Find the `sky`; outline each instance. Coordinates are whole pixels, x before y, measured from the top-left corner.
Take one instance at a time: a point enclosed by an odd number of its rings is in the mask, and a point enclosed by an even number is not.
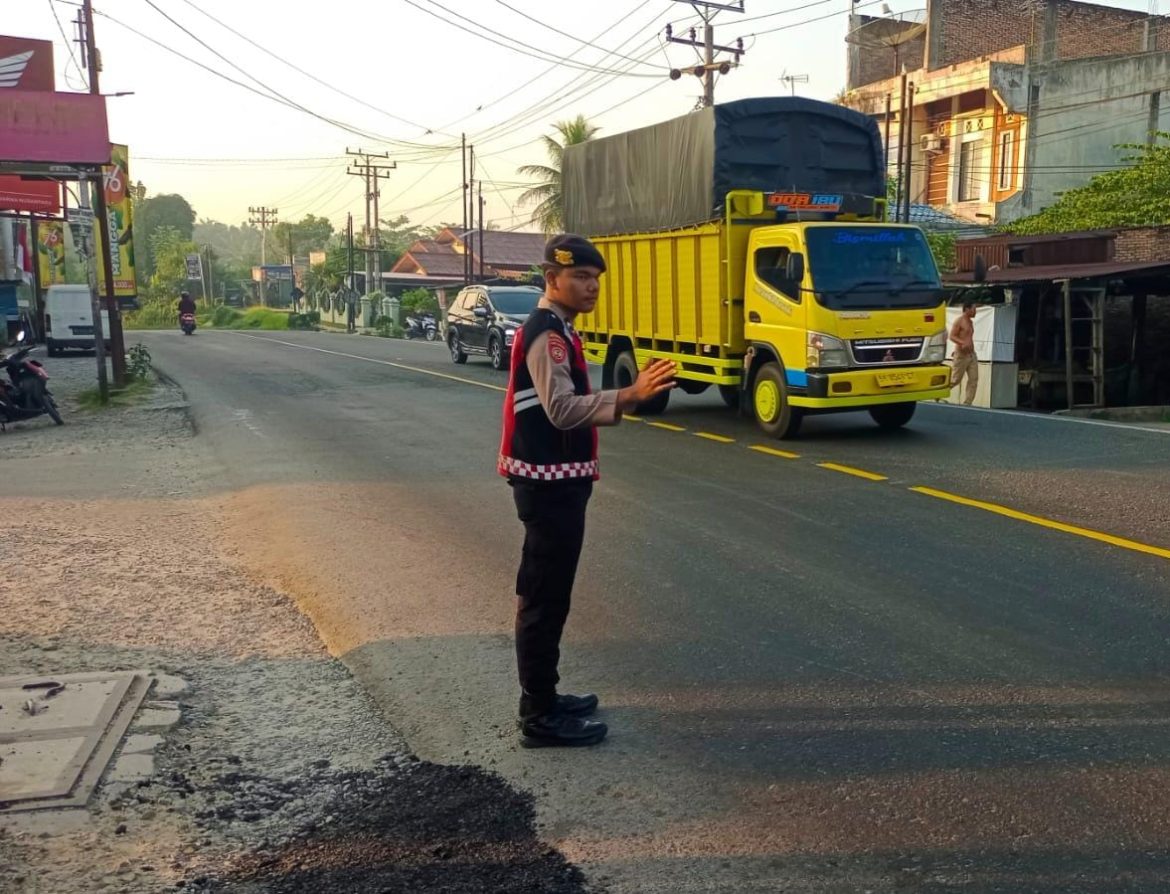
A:
[[[141,180],[151,194],[180,192],[200,217],[235,224],[247,221],[250,207],[278,208],[279,220],[298,220],[311,212],[343,226],[349,211],[359,227],[365,215],[362,178],[347,175],[347,149],[389,154],[378,164],[398,164],[381,186],[380,218],[404,215],[418,225],[461,221],[461,134],[476,146],[478,176],[484,183],[485,219],[505,229],[527,228],[530,210],[517,204],[525,179],[516,168],[546,160],[539,139],[555,122],[584,114],[605,136],[691,112],[702,88],[693,73],[672,82],[667,72],[697,62],[695,49],[664,41],[665,25],[684,38],[699,18],[684,0],[596,0],[550,3],[540,0],[334,0],[310,5],[277,0],[97,0],[95,33],[103,64],[101,92],[131,94],[108,99],[111,139],[130,144],[132,180]],[[844,88],[849,0],[745,0],[745,12],[722,11],[715,20],[717,45],[745,41],[742,65],[716,82],[716,101],[790,93],[828,100]],[[58,90],[84,90],[85,82],[61,31],[71,37],[78,4],[69,0],[2,0],[1,33],[55,41]],[[1149,0],[1108,0],[1102,5],[1147,11]],[[887,0],[895,13],[922,8],[923,1]],[[883,0],[859,0],[857,10],[878,15]]]

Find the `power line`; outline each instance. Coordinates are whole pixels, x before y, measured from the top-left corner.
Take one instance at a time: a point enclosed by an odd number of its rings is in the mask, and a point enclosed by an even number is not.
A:
[[[621,53],[611,50],[607,50],[590,41],[586,41],[572,34],[540,20],[525,12],[516,8],[504,0],[495,0],[495,2],[539,26],[565,37],[569,38],[585,46],[601,50],[608,56],[614,56],[644,65],[644,60],[634,59]]]
[[[386,111],[355,96],[303,69],[254,40],[243,34],[199,6],[191,0],[181,0],[183,2],[239,38],[302,75],[340,95],[389,118],[430,133],[439,133],[446,136],[451,136],[416,123],[410,120]]]
[[[81,80],[80,88],[69,79],[69,66],[64,69],[65,78],[69,86],[82,91],[88,91],[88,84],[78,62],[72,46],[72,42],[67,35],[55,7],[53,0],[48,0],[49,6],[69,56],[71,64]]]
[[[604,83],[611,83],[617,77],[596,74],[576,79],[581,81],[570,89],[572,81],[560,90],[545,97],[503,122],[473,136],[477,144],[483,145],[502,138],[511,136],[515,131],[527,126],[538,120],[577,102],[584,93],[593,92]],[[657,40],[657,34],[641,41],[640,47]],[[651,49],[646,55],[653,55],[656,49]],[[659,78],[659,82],[665,82],[665,78]]]
[[[499,97],[477,107],[476,111],[464,117],[445,124],[444,128],[462,123],[482,111],[495,105],[509,98],[556,69],[560,63],[555,63],[544,69],[527,81]],[[631,15],[649,4],[650,0],[645,0],[641,4],[629,13],[624,15],[591,39],[595,41],[606,35]],[[584,48],[579,47],[564,58],[572,58]],[[631,37],[618,46],[624,46]],[[661,16],[661,12],[654,17],[655,20]]]
[[[351,133],[382,143],[392,144],[400,141],[370,133],[314,112],[272,92],[266,93],[190,57],[106,12],[94,11],[96,13],[154,45],[215,76],[265,99],[305,113],[317,119]]]
[[[589,72],[608,74],[614,73],[613,69],[601,69],[595,66],[578,65],[555,57],[537,48],[464,17],[464,20],[489,33],[501,37],[504,41],[494,39],[484,34],[477,32],[458,22],[444,17],[422,6],[414,0],[403,0],[409,5],[453,27],[514,52],[546,62],[555,62],[562,67],[573,68]],[[462,17],[458,14],[433,0],[425,1],[442,10],[454,19]],[[661,77],[657,74],[622,73],[630,77]],[[518,47],[523,47],[536,52],[526,52]]]

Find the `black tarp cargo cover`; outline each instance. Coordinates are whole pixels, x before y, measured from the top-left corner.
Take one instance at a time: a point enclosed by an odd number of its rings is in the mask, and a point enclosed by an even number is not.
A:
[[[665,230],[693,225],[722,217],[725,195],[731,190],[822,192],[882,197],[886,192],[881,136],[876,123],[866,115],[839,106],[803,98],[778,97],[745,99],[716,105],[666,122],[567,147],[562,160],[565,230],[591,236]]]

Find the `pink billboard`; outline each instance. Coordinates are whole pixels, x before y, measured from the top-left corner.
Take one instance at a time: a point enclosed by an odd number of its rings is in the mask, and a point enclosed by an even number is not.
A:
[[[63,164],[108,164],[111,158],[105,100],[101,95],[8,89],[0,91],[0,162],[51,162]]]

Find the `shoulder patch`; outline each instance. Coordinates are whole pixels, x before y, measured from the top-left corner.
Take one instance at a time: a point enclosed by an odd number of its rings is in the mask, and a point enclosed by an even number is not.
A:
[[[560,334],[553,332],[549,332],[547,341],[548,347],[548,352],[553,361],[557,363],[564,363],[568,358],[568,348],[563,338]]]

